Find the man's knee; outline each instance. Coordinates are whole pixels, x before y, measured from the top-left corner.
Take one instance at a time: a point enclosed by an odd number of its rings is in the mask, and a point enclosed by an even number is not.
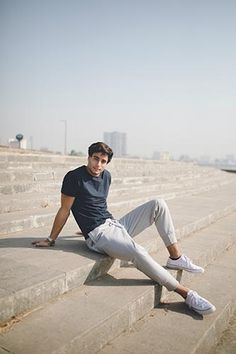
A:
[[[164,212],[168,209],[167,205],[164,199],[160,198],[157,198],[153,200],[153,203],[155,203],[155,216],[154,218],[158,217],[158,215],[162,214]]]
[[[157,198],[153,200],[153,204],[154,202],[155,204],[156,209],[164,209],[168,206],[167,205],[164,199],[160,198]]]

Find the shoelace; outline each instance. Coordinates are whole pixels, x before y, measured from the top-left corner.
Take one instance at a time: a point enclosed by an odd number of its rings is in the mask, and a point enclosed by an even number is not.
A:
[[[194,292],[190,294],[191,303],[191,307],[205,308],[204,307],[206,306],[207,302],[195,292]]]
[[[187,257],[184,255],[183,257],[186,262],[188,266],[192,265],[192,261]]]

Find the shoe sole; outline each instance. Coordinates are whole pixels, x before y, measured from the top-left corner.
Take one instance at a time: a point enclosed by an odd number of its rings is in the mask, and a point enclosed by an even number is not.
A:
[[[196,270],[187,268],[183,268],[171,266],[166,265],[166,266],[168,269],[179,270],[184,270],[191,273],[204,273],[204,269],[200,270]]]
[[[213,307],[212,307],[207,310],[201,310],[203,311],[193,308],[194,307],[189,308],[200,315],[204,315],[202,316],[212,314],[214,312],[215,312],[216,309],[214,305]]]

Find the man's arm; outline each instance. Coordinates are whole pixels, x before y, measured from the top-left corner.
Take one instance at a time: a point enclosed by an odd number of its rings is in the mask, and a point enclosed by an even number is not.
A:
[[[75,197],[68,196],[64,194],[61,194],[61,206],[58,211],[54,220],[52,228],[50,235],[50,238],[55,241],[63,228],[70,214],[70,210],[74,202],[75,198]],[[34,241],[31,243],[37,247],[46,247],[50,246],[50,242],[47,239],[43,240]]]

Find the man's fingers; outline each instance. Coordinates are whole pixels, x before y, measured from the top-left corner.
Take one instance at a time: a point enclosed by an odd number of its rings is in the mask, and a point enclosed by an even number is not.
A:
[[[33,241],[32,242],[33,246],[34,245],[39,242],[41,241],[35,240]]]
[[[32,244],[37,247],[48,247],[49,245],[47,241],[37,240],[39,241],[32,241]]]
[[[44,245],[39,242],[34,245],[37,247],[46,247]]]
[[[31,244],[35,245],[43,241],[41,240],[35,240],[31,242],[33,243]]]
[[[48,244],[36,243],[35,246],[38,247],[48,247]]]

